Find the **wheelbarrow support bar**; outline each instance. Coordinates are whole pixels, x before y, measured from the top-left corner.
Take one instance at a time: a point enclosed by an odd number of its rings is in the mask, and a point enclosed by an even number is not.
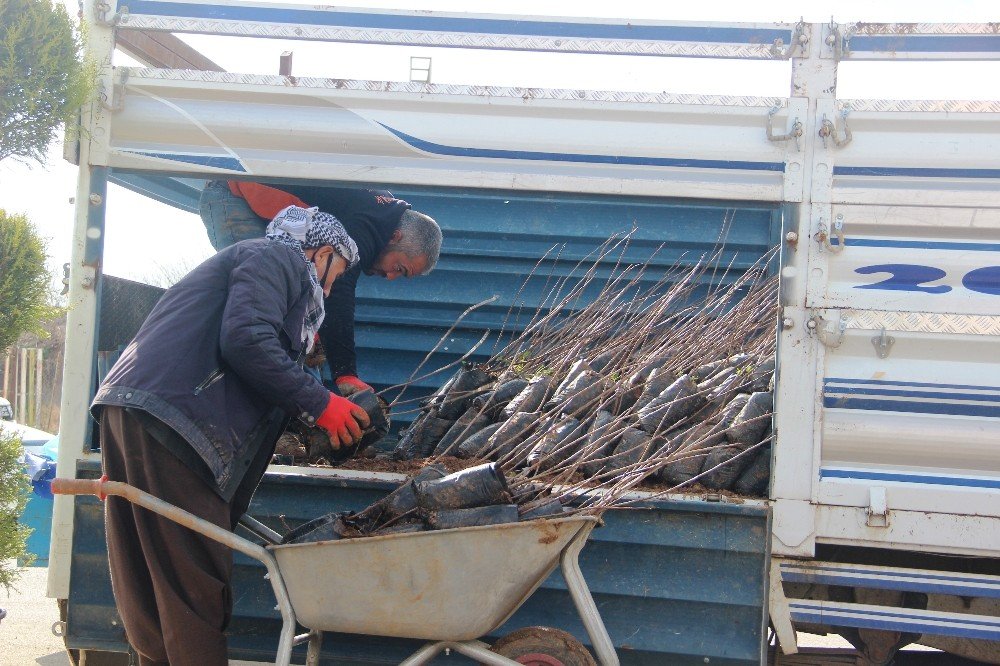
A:
[[[77,495],[94,495],[102,499],[110,495],[118,496],[167,518],[263,563],[267,570],[267,577],[272,586],[283,621],[283,625],[277,650],[277,666],[289,666],[296,622],[292,607],[275,559],[266,549],[233,533],[125,483],[110,481],[104,477],[95,480],[75,479],[53,479],[52,490],[54,494]]]
[[[561,569],[569,591],[596,653],[600,666],[619,666],[620,663],[612,642],[587,585],[579,566],[578,557],[596,523],[591,522],[581,529],[563,550],[560,556]],[[445,650],[453,650],[489,666],[516,666],[517,662],[495,653],[490,650],[488,645],[478,640],[468,641],[445,641],[428,643],[407,659],[401,662],[400,666],[419,666],[429,663],[436,655]]]

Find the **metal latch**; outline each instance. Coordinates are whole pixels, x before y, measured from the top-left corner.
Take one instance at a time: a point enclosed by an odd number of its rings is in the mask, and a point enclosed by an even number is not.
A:
[[[68,295],[70,288],[70,263],[63,263],[63,273],[62,284],[63,286],[60,295]]]
[[[890,354],[891,348],[895,342],[895,338],[888,335],[885,328],[880,330],[880,334],[872,338],[871,341],[876,350],[878,358],[883,359],[887,358]]]
[[[111,5],[109,2],[102,0],[95,5],[95,23],[107,27],[116,27],[122,20],[127,18],[129,14],[129,10],[127,6],[123,6],[118,12],[111,14]]]
[[[775,105],[768,113],[768,118],[766,128],[766,135],[768,140],[774,142],[779,142],[791,140],[795,141],[796,151],[801,151],[799,140],[803,133],[803,125],[797,117],[793,119],[791,130],[783,134],[775,134],[773,126],[773,118],[780,109],[780,105]]]
[[[819,243],[828,251],[835,254],[843,252],[845,245],[844,218],[843,214],[838,214],[834,219],[832,227],[828,228],[825,222],[821,221],[817,232],[814,236],[814,240]],[[835,246],[831,241],[831,237],[836,237],[838,242]]]
[[[804,55],[809,42],[809,34],[808,27],[804,20],[800,20],[795,26],[791,35],[789,44],[786,49],[782,38],[776,38],[773,42],[770,49],[770,53],[772,57],[786,59],[792,57],[797,50]]]
[[[818,134],[822,139],[824,148],[828,148],[827,141],[828,137],[832,139],[835,147],[840,148],[849,144],[853,138],[847,119],[850,112],[850,108],[846,106],[841,111],[841,116],[843,128],[843,138],[839,138],[837,128],[835,123],[824,114]]]
[[[847,52],[847,36],[843,33],[838,25],[831,19],[827,29],[827,33],[825,39],[826,44],[832,48],[834,59],[839,62]]]
[[[873,486],[869,488],[869,505],[866,511],[866,524],[870,527],[889,527],[889,511],[887,505],[887,497],[885,487]]]
[[[828,320],[819,314],[815,314],[807,321],[806,326],[810,333],[814,333],[819,341],[826,347],[834,349],[839,348],[843,342],[847,326],[847,321],[842,315],[841,311],[837,309],[836,313],[837,317],[836,321]]]
[[[99,96],[103,108],[114,113],[121,111],[124,107],[125,88],[129,75],[129,70],[125,69],[120,69],[116,74],[117,80],[112,86],[110,100],[102,81],[99,85]]]

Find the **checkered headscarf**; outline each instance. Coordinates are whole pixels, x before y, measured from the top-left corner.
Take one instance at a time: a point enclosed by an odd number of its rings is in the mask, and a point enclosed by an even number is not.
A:
[[[294,250],[306,264],[312,289],[311,297],[303,323],[302,338],[308,352],[312,350],[315,336],[325,316],[323,289],[314,264],[306,258],[304,250],[322,247],[328,245],[347,261],[347,269],[353,268],[359,261],[359,252],[356,244],[336,218],[313,207],[308,209],[292,205],[279,212],[267,227],[266,236],[271,241],[281,243]]]

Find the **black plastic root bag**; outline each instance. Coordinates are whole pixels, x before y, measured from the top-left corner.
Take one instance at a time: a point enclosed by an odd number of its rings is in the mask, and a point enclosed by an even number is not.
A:
[[[438,418],[433,415],[437,412],[431,412],[431,414],[425,415],[407,429],[402,435],[392,454],[394,460],[409,460],[430,456],[437,444],[455,422]]]
[[[307,522],[301,525],[284,535],[280,543],[284,544],[293,543],[309,543],[323,541],[338,540],[342,538],[350,531],[340,514],[328,514]]]
[[[437,444],[433,452],[435,456],[455,455],[460,441],[475,434],[490,424],[489,418],[481,414],[474,406],[470,408],[455,422]]]
[[[681,419],[691,414],[704,404],[704,398],[697,394],[697,387],[689,375],[683,375],[676,380],[656,398],[639,411],[639,425],[646,432],[652,434],[667,430]]]
[[[496,459],[501,460],[514,454],[517,465],[522,462],[527,453],[522,446],[535,429],[541,416],[541,412],[518,412],[507,419],[495,433],[490,437],[488,446],[497,450]]]
[[[445,466],[436,464],[426,466],[390,494],[364,511],[358,516],[367,516],[371,511],[371,520],[375,521],[385,518],[390,519],[398,517],[417,508],[417,497],[414,486],[419,483],[443,478],[448,474]]]
[[[669,372],[654,367],[649,373],[640,393],[638,398],[635,403],[635,410],[641,410],[655,399],[676,380]]]
[[[731,367],[727,359],[722,359],[699,366],[690,373],[694,382],[701,382],[716,374],[721,370],[725,368]]]
[[[476,396],[472,401],[472,406],[480,410],[492,420],[499,417],[504,407],[528,385],[528,380],[516,378],[498,384],[495,389],[487,393]]]
[[[749,447],[741,444],[729,444],[725,442],[711,450],[705,459],[702,468],[703,475],[700,480],[703,485],[712,489],[728,489],[732,487],[743,472],[753,460],[753,454],[745,454]]]
[[[531,379],[527,385],[505,406],[502,413],[504,417],[508,418],[516,413],[537,411],[543,404],[548,396],[551,385],[551,378],[547,376],[540,376]]]
[[[618,441],[618,436],[611,437],[607,434],[611,431],[615,417],[609,411],[599,410],[590,426],[585,445],[585,460],[581,466],[581,472],[589,478],[600,472],[603,468],[607,461],[603,459],[611,455]]]
[[[507,483],[502,471],[496,463],[487,463],[452,474],[436,480],[416,483],[415,488],[419,508],[428,511],[438,511],[449,509],[469,508],[507,503],[511,500]]]
[[[726,437],[730,442],[741,445],[745,448],[759,442],[771,424],[771,420],[767,415],[771,413],[773,406],[773,396],[771,392],[758,392],[750,395],[749,399],[726,431]]]
[[[388,434],[390,427],[390,420],[388,412],[388,405],[371,390],[367,389],[348,396],[348,400],[363,408],[368,415],[370,420],[369,426],[363,430],[362,436],[356,448],[361,449],[374,444],[381,440]]]
[[[607,370],[615,365],[622,353],[621,351],[606,351],[589,359],[588,363],[593,371],[601,374],[605,374]]]
[[[677,485],[689,481],[700,473],[706,456],[711,448],[725,441],[724,433],[719,430],[717,425],[707,422],[698,425],[684,432],[683,441],[673,448],[673,453],[678,457],[661,469],[658,475],[661,480],[672,485]],[[674,446],[672,441],[668,446]]]
[[[489,440],[502,426],[503,424],[498,423],[489,425],[463,440],[459,443],[455,453],[458,457],[468,459],[481,457],[485,455],[491,448]]]
[[[519,509],[521,521],[527,521],[545,517],[557,516],[563,514],[563,506],[559,499],[554,497],[546,497],[534,501],[524,505]]]
[[[518,522],[519,518],[517,506],[513,504],[500,504],[472,508],[456,509],[447,509],[429,512],[425,519],[428,527],[433,530],[451,529],[465,527],[491,525]]]
[[[656,441],[648,434],[637,428],[629,427],[622,432],[620,440],[612,455],[603,466],[602,472],[614,472],[635,464],[647,458],[653,450]]]
[[[528,465],[538,464],[540,470],[547,470],[567,460],[584,442],[585,428],[586,424],[570,416],[565,416],[549,428],[529,453],[527,457]]]
[[[756,367],[754,369],[751,374],[752,388],[753,392],[763,392],[769,390],[770,383],[775,371],[775,358],[771,356]]]
[[[551,407],[558,406],[561,413],[579,417],[584,409],[589,407],[603,394],[607,387],[605,382],[599,374],[590,370],[585,370],[578,373],[569,381],[562,385],[550,402]]]
[[[420,532],[426,530],[426,526],[421,522],[410,522],[400,523],[379,529],[371,533],[369,536],[384,536]]]
[[[763,496],[767,493],[770,475],[771,461],[771,445],[765,445],[752,454],[753,459],[732,486],[732,490],[740,494],[758,496]]]
[[[456,419],[467,410],[473,398],[480,393],[485,393],[486,390],[476,391],[493,381],[493,377],[481,367],[475,366],[469,366],[460,371],[447,393],[443,397],[442,402],[438,408],[439,412],[438,417],[446,419]]]

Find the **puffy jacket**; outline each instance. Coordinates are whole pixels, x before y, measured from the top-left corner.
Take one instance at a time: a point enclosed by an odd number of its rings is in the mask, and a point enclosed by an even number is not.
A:
[[[222,497],[231,500],[245,478],[255,487],[283,425],[283,417],[296,416],[311,424],[326,407],[330,393],[300,366],[303,350],[301,331],[310,287],[303,259],[286,246],[263,238],[239,242],[212,256],[167,290],[103,382],[91,408],[96,417],[102,404],[142,410],[176,431],[204,461]]]

